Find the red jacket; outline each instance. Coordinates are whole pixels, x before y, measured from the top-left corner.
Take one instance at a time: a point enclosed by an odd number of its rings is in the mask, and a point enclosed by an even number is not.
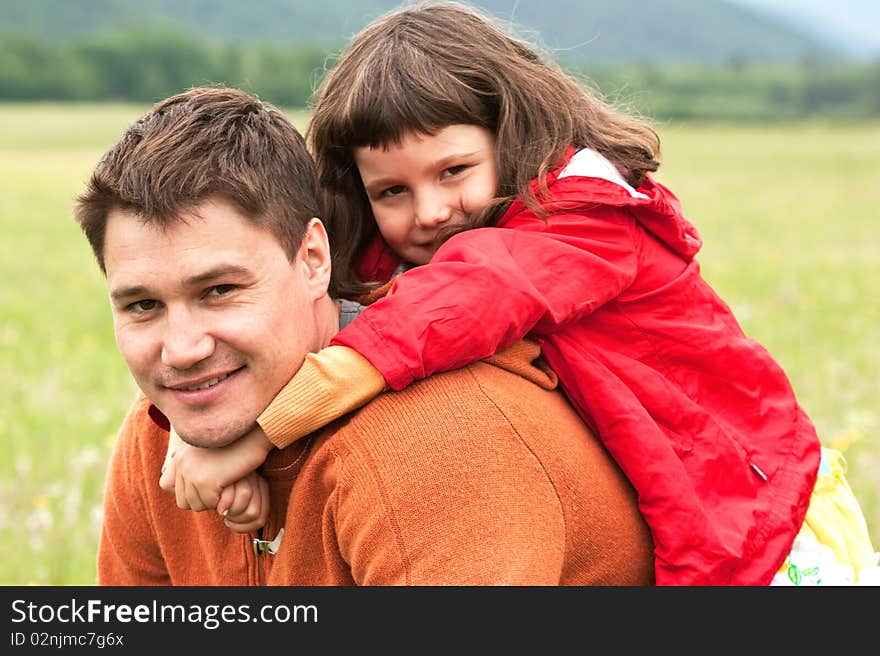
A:
[[[666,187],[648,177],[637,192],[600,177],[560,176],[558,170],[548,177],[550,196],[542,204],[553,214],[545,221],[516,200],[495,227],[471,230],[455,235],[438,250],[428,266],[417,267],[398,278],[390,295],[373,304],[331,342],[359,350],[381,373],[395,391],[433,373],[453,369],[490,355],[528,334],[537,340],[574,406],[596,431],[634,486],[655,543],[656,579],[659,585],[767,585],[786,556],[803,520],[819,466],[820,444],[813,426],[798,404],[785,373],[764,348],[744,334],[731,311],[701,276],[695,255],[702,244],[694,227],[682,216],[678,200]],[[388,277],[395,263],[386,250],[372,249],[365,261],[370,273]]]

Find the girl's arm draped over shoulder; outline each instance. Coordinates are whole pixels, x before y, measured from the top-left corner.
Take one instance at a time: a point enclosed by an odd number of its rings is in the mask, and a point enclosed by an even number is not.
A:
[[[363,313],[333,339],[329,347],[307,357],[302,368],[258,419],[270,440],[280,448],[370,401],[387,386],[397,390],[434,373],[455,369],[500,351],[530,333],[548,334],[576,318],[584,316],[620,294],[634,279],[638,266],[637,232],[633,218],[621,208],[601,207],[587,215],[576,212],[555,214],[546,222],[525,211],[517,216],[516,228],[483,228],[457,234],[437,251],[430,263],[399,276],[390,294],[367,307]]]
[[[362,356],[352,349],[342,346],[329,346],[316,353],[309,353],[296,374],[258,418],[258,423],[272,443],[279,448],[284,448],[294,441],[324,426],[347,413],[360,407],[383,391],[385,382],[381,374]]]
[[[456,234],[437,251],[428,265],[415,268],[400,276],[389,295],[366,308],[360,317],[339,333],[330,344],[348,346],[363,355],[380,372],[388,386],[396,390],[434,373],[454,369],[497,353],[529,333],[550,334],[571,321],[588,314],[619,295],[633,282],[638,268],[637,229],[634,219],[621,208],[601,207],[587,214],[569,212],[553,215],[546,222],[534,216],[518,218],[516,228],[483,228]]]

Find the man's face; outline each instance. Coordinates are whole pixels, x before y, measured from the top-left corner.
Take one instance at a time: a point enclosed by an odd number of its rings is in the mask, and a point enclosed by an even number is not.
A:
[[[260,414],[301,365],[306,354],[322,347],[314,306],[327,289],[313,280],[305,239],[298,255],[291,261],[274,235],[248,222],[236,209],[222,201],[204,202],[165,230],[143,223],[135,214],[114,210],[108,218],[104,251],[117,345],[139,387],[166,416],[183,439],[196,446],[217,447],[231,443],[249,429]]]

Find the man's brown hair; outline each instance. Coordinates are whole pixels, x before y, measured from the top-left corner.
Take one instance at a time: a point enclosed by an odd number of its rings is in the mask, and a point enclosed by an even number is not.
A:
[[[408,131],[432,135],[452,124],[470,124],[485,128],[495,135],[499,186],[496,200],[462,229],[494,224],[511,201],[519,195],[536,213],[543,214],[529,185],[532,180],[543,180],[568,146],[593,148],[615,164],[630,183],[638,187],[646,173],[659,168],[659,140],[653,129],[638,117],[618,112],[552,62],[543,60],[530,45],[507,34],[479,11],[452,1],[403,7],[380,18],[359,33],[326,76],[317,93],[311,121],[306,133],[326,197],[326,217],[343,295],[361,292],[367,287],[353,273],[355,259],[376,234],[371,208],[353,159],[354,148],[395,145]]]
[[[100,160],[85,190],[77,198],[73,213],[89,241],[102,271],[106,273],[103,249],[108,214],[115,209],[133,212],[146,222],[163,227],[181,219],[181,215],[209,198],[221,198],[233,204],[244,216],[274,234],[292,259],[299,248],[310,218],[322,216],[315,167],[301,134],[279,110],[240,90],[220,87],[197,87],[159,102],[130,127]]]

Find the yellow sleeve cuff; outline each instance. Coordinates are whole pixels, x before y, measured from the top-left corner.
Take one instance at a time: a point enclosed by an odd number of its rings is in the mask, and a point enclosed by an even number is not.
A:
[[[258,422],[270,441],[278,448],[284,448],[299,438],[309,434],[338,418],[360,407],[382,392],[385,386],[384,378],[368,361],[356,351],[344,346],[330,346],[316,353],[308,354],[301,368],[258,418]]]

